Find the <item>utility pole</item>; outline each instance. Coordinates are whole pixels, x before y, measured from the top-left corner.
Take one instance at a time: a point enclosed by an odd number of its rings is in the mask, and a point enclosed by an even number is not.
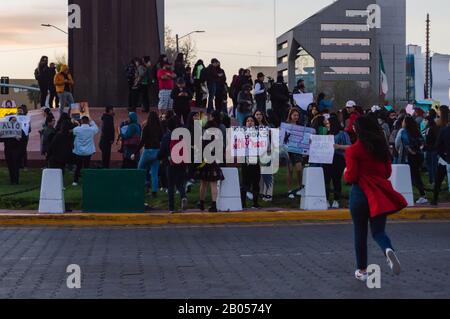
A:
[[[431,15],[427,14],[426,27],[426,60],[425,73],[426,71],[425,78],[425,90],[424,94],[426,100],[427,99],[431,98],[431,84],[430,86],[431,79],[430,81],[431,76],[430,55],[430,16]]]

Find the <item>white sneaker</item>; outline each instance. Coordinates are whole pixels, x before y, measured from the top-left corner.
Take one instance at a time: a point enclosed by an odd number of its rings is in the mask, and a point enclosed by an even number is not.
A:
[[[78,186],[78,183],[74,182],[72,184],[73,188],[74,187]]]
[[[294,191],[289,191],[288,194],[288,198],[291,199],[295,199],[295,196]]]
[[[429,202],[426,198],[422,197],[418,199],[416,203],[417,204],[419,205],[428,204]]]
[[[367,281],[368,277],[368,276],[367,272],[364,272],[358,269],[358,270],[355,271],[355,278],[360,281],[364,282]]]
[[[399,275],[401,271],[401,268],[400,263],[395,253],[392,249],[388,248],[387,250],[386,248],[386,254],[388,266],[389,266],[395,275]]]
[[[331,207],[333,209],[339,209],[340,207],[339,202],[337,201],[333,201],[333,203]]]
[[[247,192],[246,195],[248,199],[248,200],[252,201],[253,199],[253,194],[249,192]]]
[[[303,187],[301,188],[297,191],[296,196],[302,197],[305,196],[305,188]]]

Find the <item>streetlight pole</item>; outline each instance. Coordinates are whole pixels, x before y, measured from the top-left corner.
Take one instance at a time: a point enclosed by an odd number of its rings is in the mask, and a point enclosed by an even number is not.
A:
[[[68,32],[65,31],[60,28],[50,24],[41,24],[41,26],[46,27],[51,27],[56,29],[68,35]]]
[[[179,41],[184,38],[190,36],[191,34],[198,33],[205,33],[206,31],[201,30],[199,31],[193,31],[187,34],[180,37],[177,33],[176,36],[176,48],[178,54],[179,52]]]

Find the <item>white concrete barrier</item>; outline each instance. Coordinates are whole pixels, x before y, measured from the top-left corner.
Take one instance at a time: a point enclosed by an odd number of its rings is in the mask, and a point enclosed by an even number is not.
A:
[[[409,165],[401,164],[392,165],[392,174],[390,180],[395,190],[404,196],[408,204],[408,207],[411,207],[415,205],[413,193],[413,188],[410,169]]]
[[[327,203],[325,184],[323,168],[319,167],[309,167],[304,169],[303,174],[303,183],[304,187],[300,205],[300,209],[305,210],[328,210],[328,201]]]
[[[217,207],[218,211],[223,212],[230,212],[241,211],[243,210],[241,198],[240,188],[239,173],[237,168],[222,168],[222,171],[225,178],[224,180],[218,184],[218,192]]]
[[[39,209],[39,213],[53,213],[58,214],[65,213],[64,187],[62,169],[45,169],[42,175],[40,197]]]

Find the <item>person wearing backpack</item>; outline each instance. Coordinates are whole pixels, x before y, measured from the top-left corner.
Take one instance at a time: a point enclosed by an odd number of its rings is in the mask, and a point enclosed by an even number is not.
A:
[[[174,152],[174,148],[180,143],[188,142],[190,145],[190,141],[184,141],[175,136],[172,136],[172,132],[181,126],[180,119],[176,116],[172,116],[167,122],[168,131],[163,137],[161,141],[161,148],[158,157],[165,164],[166,170],[165,172],[167,177],[168,185],[169,213],[171,214],[175,213],[175,187],[178,191],[181,198],[181,211],[186,211],[188,202],[186,195],[185,187],[186,179],[186,162],[183,156],[185,155],[182,151],[177,154]],[[179,156],[182,158],[177,158]]]
[[[38,65],[34,72],[35,78],[38,82],[39,87],[40,91],[40,103],[41,107],[45,107],[46,105],[46,101],[49,90],[52,82],[53,82],[53,78],[51,78],[51,71],[48,65],[48,57],[46,56],[42,56]]]
[[[420,131],[419,126],[412,116],[406,116],[402,125],[403,129],[400,133],[400,142],[402,147],[398,148],[399,154],[399,164],[408,164],[410,167],[413,185],[418,189],[421,197],[417,200],[416,204],[427,204],[428,202],[425,196],[425,190],[421,175],[421,171],[424,160],[423,150],[424,140]]]
[[[120,137],[122,141],[123,150],[123,158],[122,169],[136,169],[138,164],[136,159],[140,156],[135,156],[138,152],[141,136],[142,130],[140,125],[138,122],[138,115],[134,112],[129,112],[129,120],[127,124],[121,128]]]

